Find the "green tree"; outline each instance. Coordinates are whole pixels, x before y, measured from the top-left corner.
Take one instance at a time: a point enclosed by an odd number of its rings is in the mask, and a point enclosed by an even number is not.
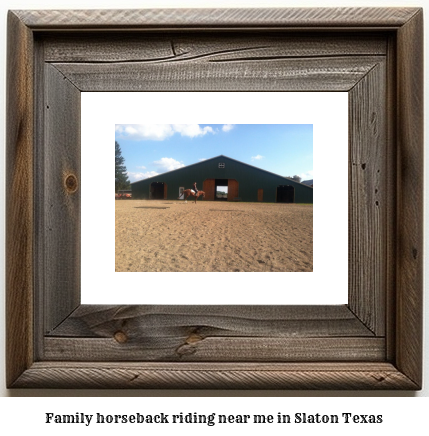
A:
[[[125,164],[125,160],[122,155],[121,149],[119,143],[115,140],[115,192],[119,192],[117,190],[130,189],[130,182],[128,178],[127,171]]]
[[[292,176],[294,177],[288,177],[295,181],[300,183],[302,179],[301,178],[300,176],[296,175]]]

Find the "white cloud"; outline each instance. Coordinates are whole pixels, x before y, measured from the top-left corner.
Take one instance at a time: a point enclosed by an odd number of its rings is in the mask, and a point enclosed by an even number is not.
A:
[[[132,172],[128,171],[127,173],[130,181],[131,183],[148,178],[158,175],[160,173],[154,172],[156,171],[140,172]]]
[[[302,181],[309,180],[313,179],[313,170],[310,170],[306,172],[299,175],[301,177]]]
[[[232,130],[234,127],[234,125],[232,124],[224,124],[222,127],[222,131],[224,132],[228,132]]]
[[[138,172],[140,171],[135,172],[129,171],[127,172],[129,179],[132,183],[141,180],[156,176],[160,174],[180,168],[184,167],[184,164],[172,158],[164,157],[157,161],[154,161],[153,164],[156,167],[157,171],[153,171]],[[137,166],[137,168],[142,169],[146,169],[146,166]]]
[[[175,132],[179,133],[183,136],[194,138],[193,137],[203,136],[208,133],[214,133],[214,131],[210,126],[206,126],[202,128],[199,124],[174,124],[172,126]]]
[[[184,164],[172,158],[171,158],[164,157],[159,160],[154,162],[154,163],[161,172],[165,172],[174,170],[185,166]]]
[[[161,141],[173,135],[174,131],[171,127],[171,125],[165,124],[122,124],[115,126],[115,130],[120,136],[133,140],[152,140]]]
[[[260,160],[264,158],[264,156],[257,154],[259,155],[253,156],[251,157],[252,161],[255,160]]]
[[[121,137],[139,141],[144,140],[149,140],[162,141],[172,136],[176,133],[181,134],[179,135],[192,138],[194,137],[203,136],[209,133],[215,133],[213,129],[209,126],[202,127],[198,124],[121,124],[115,126],[115,130],[119,135]]]

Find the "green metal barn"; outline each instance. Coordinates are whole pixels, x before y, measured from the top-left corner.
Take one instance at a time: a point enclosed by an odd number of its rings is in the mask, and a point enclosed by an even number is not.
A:
[[[210,159],[136,182],[131,184],[133,199],[157,199],[174,200],[178,199],[184,189],[192,188],[193,183],[197,182],[198,189],[205,191],[205,200],[260,202],[303,203],[313,203],[313,188],[297,182],[293,180],[241,162],[222,155]]]

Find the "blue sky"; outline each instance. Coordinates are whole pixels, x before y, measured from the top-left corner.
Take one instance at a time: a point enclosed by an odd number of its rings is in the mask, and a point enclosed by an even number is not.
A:
[[[313,179],[313,125],[309,124],[146,124],[116,124],[115,139],[120,145],[131,183],[137,181],[199,162],[222,154],[237,160],[283,176],[299,175],[304,180]]]

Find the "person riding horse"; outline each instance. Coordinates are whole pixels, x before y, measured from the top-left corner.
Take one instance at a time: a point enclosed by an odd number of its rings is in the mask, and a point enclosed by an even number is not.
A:
[[[196,195],[198,194],[197,183],[195,182],[194,181],[193,188],[195,192],[195,196]]]
[[[195,194],[193,189],[184,189],[178,199],[184,199],[186,204],[186,201],[189,196],[193,196],[195,199],[195,204],[200,196],[204,199],[205,197],[205,192],[196,190],[196,192]],[[196,187],[196,182],[194,185],[194,190]]]

